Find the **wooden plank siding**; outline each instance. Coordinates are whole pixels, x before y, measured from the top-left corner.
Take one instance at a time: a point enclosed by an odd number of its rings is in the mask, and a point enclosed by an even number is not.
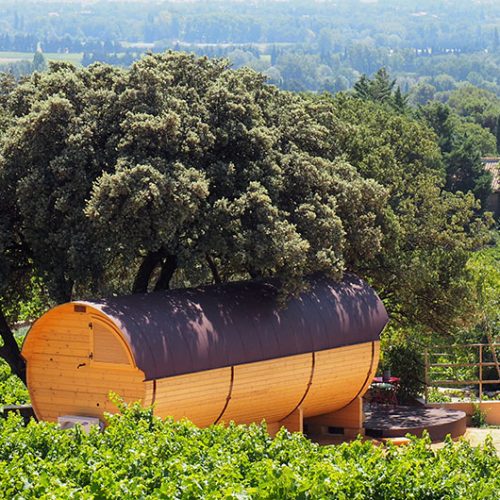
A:
[[[65,304],[54,309],[34,324],[23,347],[22,353],[27,361],[28,388],[36,415],[43,420],[55,421],[58,417],[66,414],[92,416],[103,419],[104,412],[114,412],[118,410],[108,397],[110,391],[117,393],[127,402],[140,401],[145,405],[154,404],[155,414],[163,418],[171,416],[175,419],[187,417],[200,427],[219,422],[251,423],[264,420],[273,425],[297,415],[308,417],[337,411],[347,406],[367,389],[377,367],[379,352],[379,341],[367,342],[349,346],[202,371],[146,381],[144,372],[137,368],[129,347],[118,330],[103,313],[89,306],[83,308],[85,312],[76,312],[74,304]]]
[[[160,379],[156,383],[156,395],[154,400],[155,408],[155,414],[161,417],[171,416],[175,419],[188,418],[200,427],[209,425],[215,422],[224,408],[231,384],[231,367]],[[150,388],[146,391],[147,395],[151,393],[152,380],[146,383]]]
[[[42,420],[57,421],[58,417],[66,414],[98,417],[104,421],[104,412],[116,412],[117,408],[109,399],[109,392],[115,392],[127,402],[143,401],[145,395],[144,374],[134,366],[128,348],[120,338],[119,333],[110,329],[106,319],[100,320],[91,309],[84,313],[75,312],[73,305],[67,304],[54,309],[50,315],[43,317],[34,324],[23,347],[23,355],[27,361],[27,379],[31,400],[37,417]]]
[[[102,323],[97,320],[92,321],[93,340],[92,350],[94,362],[98,362],[124,364],[130,364],[128,354],[123,342],[120,342],[118,336],[110,329]]]
[[[234,366],[232,385],[230,367],[161,379],[154,381],[146,381],[146,401],[155,401],[155,414],[163,418],[170,416],[175,419],[188,418],[201,427],[217,421],[243,423],[259,422],[265,420],[270,423],[282,421],[301,406],[305,416],[314,415],[336,411],[346,406],[354,399],[365,392],[375,372],[378,362],[379,342],[369,342],[358,345],[316,352],[314,366],[312,353]]]
[[[302,404],[302,408],[305,417],[336,411],[347,405],[358,395],[363,395],[367,381],[373,378],[377,365],[374,361],[375,353],[378,357],[379,342],[369,342],[360,344],[316,353],[316,362],[311,387]]]
[[[294,409],[305,390],[310,376],[312,363],[311,358],[313,356],[310,353],[260,362],[235,366],[234,387],[228,407],[221,419],[225,422],[234,421],[238,423],[244,423],[259,422],[264,419],[269,422],[277,421],[287,416]]]

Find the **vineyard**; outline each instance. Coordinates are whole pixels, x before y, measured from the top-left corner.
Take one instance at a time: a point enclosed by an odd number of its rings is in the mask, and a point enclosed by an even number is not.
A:
[[[356,441],[350,444],[320,447],[299,434],[290,434],[282,430],[273,441],[263,425],[198,428],[187,421],[163,421],[153,417],[151,410],[133,406],[109,418],[109,424],[105,432],[94,430],[87,436],[79,427],[64,431],[58,430],[54,424],[32,422],[26,427],[16,415],[0,421],[0,490],[4,498],[170,498],[255,498],[276,499],[280,498],[399,499],[431,499],[496,498],[500,485],[500,462],[490,440],[482,447],[474,448],[465,442],[447,441],[441,450],[432,450],[427,439],[415,440],[405,448],[376,446],[370,442]]]

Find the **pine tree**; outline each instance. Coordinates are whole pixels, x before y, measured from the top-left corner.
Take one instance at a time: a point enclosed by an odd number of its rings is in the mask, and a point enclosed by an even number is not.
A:
[[[393,97],[393,107],[398,111],[402,113],[404,113],[406,110],[408,106],[408,95],[403,94],[400,86],[398,86],[395,91]]]
[[[371,82],[364,73],[360,78],[354,85],[354,91],[357,97],[366,100],[371,98],[370,90],[370,86]]]
[[[354,90],[357,97],[366,100],[370,100],[381,103],[389,103],[393,98],[393,91],[397,80],[391,80],[388,73],[384,67],[378,70],[373,79],[369,79],[367,76],[363,74],[354,86]]]
[[[484,203],[486,199],[491,193],[491,186],[492,182],[491,173],[486,171],[483,164],[480,152],[472,141],[468,139],[459,144],[445,157],[446,164],[446,189],[452,192],[460,191],[464,193],[472,191],[476,197]]]
[[[378,70],[373,79],[370,83],[370,93],[372,100],[380,102],[388,102],[392,95],[393,90],[395,86],[396,80],[391,80],[388,73],[384,67]]]
[[[33,71],[40,72],[45,71],[47,68],[47,64],[45,58],[43,54],[40,50],[37,50],[34,55],[33,62],[32,60],[32,65]]]

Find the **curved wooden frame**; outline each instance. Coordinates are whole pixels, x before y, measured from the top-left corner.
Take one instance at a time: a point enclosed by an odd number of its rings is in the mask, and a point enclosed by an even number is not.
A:
[[[103,418],[105,411],[117,412],[117,408],[109,400],[108,396],[111,391],[115,392],[128,402],[139,400],[144,401],[145,389],[143,384],[144,374],[136,365],[130,349],[116,324],[99,311],[87,306],[84,312],[75,312],[75,303],[59,305],[47,313],[34,323],[27,336],[23,345],[22,354],[27,363],[27,372],[28,388],[35,413],[39,419],[56,421],[58,416],[73,414]],[[97,322],[119,342],[120,347],[126,355],[128,364],[96,361],[92,360],[93,338],[93,322]]]
[[[107,317],[98,311],[94,310],[96,312],[91,314],[92,322],[92,330],[94,330],[93,326],[94,322],[101,323],[116,338],[127,355],[128,361],[128,365],[123,363],[116,363],[105,361],[95,361],[95,331],[92,332],[90,346],[90,352],[93,356],[90,360],[90,365],[101,367],[107,367],[111,369],[127,369],[131,366],[137,368],[135,361],[129,346],[123,337],[116,325]]]

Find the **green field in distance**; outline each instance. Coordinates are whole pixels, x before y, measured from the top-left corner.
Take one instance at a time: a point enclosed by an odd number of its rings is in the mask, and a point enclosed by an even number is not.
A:
[[[35,53],[29,52],[20,52],[0,51],[0,64],[4,63],[8,63],[20,61],[32,61]],[[43,55],[47,61],[67,61],[72,63],[76,65],[80,65],[83,55],[82,53],[44,53]]]

